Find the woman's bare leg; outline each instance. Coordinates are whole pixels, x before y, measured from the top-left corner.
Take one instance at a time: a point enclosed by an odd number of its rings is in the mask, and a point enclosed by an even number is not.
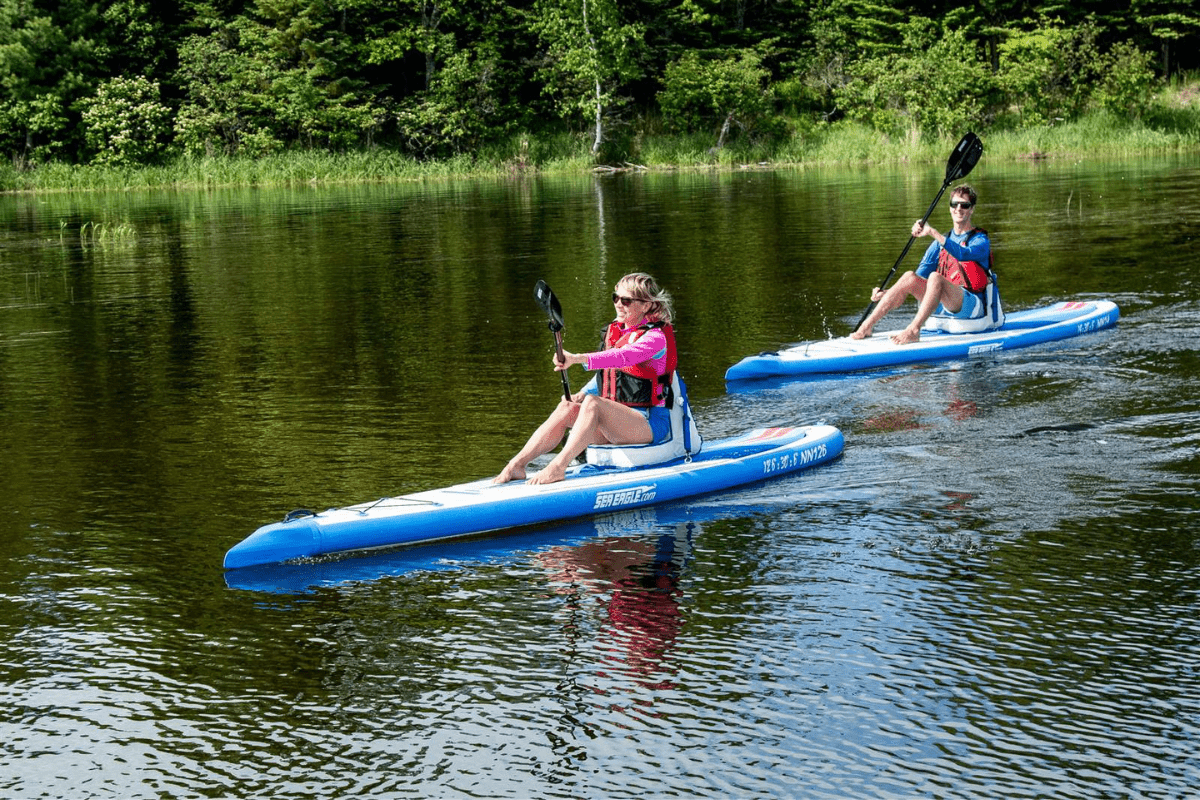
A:
[[[533,484],[545,484],[564,480],[566,467],[591,444],[646,444],[652,441],[652,432],[648,421],[640,412],[616,402],[593,395],[588,395],[579,406],[579,411],[563,449],[540,471],[527,481]]]
[[[520,452],[512,458],[501,472],[493,479],[493,483],[499,484],[526,478],[526,467],[535,458],[554,449],[562,440],[568,429],[574,424],[580,412],[581,404],[568,401],[564,398],[547,419],[535,431]]]

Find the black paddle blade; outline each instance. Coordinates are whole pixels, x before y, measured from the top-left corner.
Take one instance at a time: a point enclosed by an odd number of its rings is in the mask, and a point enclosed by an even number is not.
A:
[[[980,159],[983,151],[983,145],[980,139],[972,132],[968,132],[960,141],[952,153],[947,165],[945,184],[965,178]]]
[[[535,286],[535,298],[549,318],[549,328],[555,334],[556,351],[561,362],[563,356],[561,332],[564,326],[561,304],[544,280],[539,280]],[[565,371],[560,371],[564,399],[570,401],[571,393],[567,376]]]
[[[555,332],[562,330],[564,326],[561,304],[544,280],[539,280],[535,286],[535,298],[549,318],[551,330]]]

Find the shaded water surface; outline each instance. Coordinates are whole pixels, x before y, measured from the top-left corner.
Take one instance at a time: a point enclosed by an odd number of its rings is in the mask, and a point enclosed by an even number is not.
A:
[[[1180,797],[1200,782],[1199,572],[1200,284],[1193,234],[1200,222],[1200,162],[1182,160],[990,165],[985,157],[970,178],[981,194],[975,220],[993,234],[1006,305],[1013,310],[1071,298],[1110,297],[1122,308],[1117,328],[1049,346],[854,377],[725,387],[723,370],[747,353],[848,332],[940,184],[939,165],[891,169],[626,176],[378,187],[0,198],[0,642],[0,795],[7,797]],[[682,367],[703,433],[716,438],[751,426],[832,422],[847,434],[845,457],[813,472],[694,501],[476,541],[225,576],[222,553],[255,528],[297,506],[325,508],[494,474],[555,403],[561,387],[549,364],[552,341],[531,292],[544,277],[563,301],[569,349],[589,350],[610,313],[608,291],[626,271],[653,272],[676,296]]]

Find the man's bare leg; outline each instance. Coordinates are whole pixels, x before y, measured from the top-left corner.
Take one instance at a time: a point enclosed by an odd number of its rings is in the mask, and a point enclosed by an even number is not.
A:
[[[891,337],[893,343],[901,345],[919,341],[920,330],[940,304],[953,314],[962,308],[963,299],[962,288],[954,284],[938,273],[934,273],[926,282],[926,288],[924,294],[920,299],[918,310],[913,320],[908,326]]]
[[[910,271],[904,274],[876,303],[875,308],[859,328],[851,334],[849,338],[857,340],[868,338],[873,334],[873,330],[878,321],[904,303],[910,295],[920,300],[924,293],[926,281]]]

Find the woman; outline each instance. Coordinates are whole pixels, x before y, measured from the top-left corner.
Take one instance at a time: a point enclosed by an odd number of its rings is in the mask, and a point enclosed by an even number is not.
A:
[[[617,318],[607,328],[603,351],[581,354],[563,351],[563,361],[553,356],[555,370],[565,370],[575,363],[599,372],[585,388],[568,399],[564,399],[493,481],[497,484],[526,478],[526,466],[535,458],[554,449],[570,429],[564,448],[528,483],[545,484],[564,480],[567,466],[591,444],[644,444],[660,442],[670,434],[668,398],[671,377],[676,365],[671,297],[646,273],[633,273],[619,279],[612,297]]]

